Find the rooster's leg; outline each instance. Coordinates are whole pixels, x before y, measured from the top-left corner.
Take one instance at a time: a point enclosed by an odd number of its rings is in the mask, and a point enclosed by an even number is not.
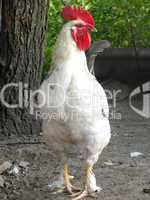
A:
[[[96,197],[95,194],[95,193],[100,191],[102,189],[96,186],[96,190],[92,191],[91,190],[92,185],[91,187],[92,183],[93,184],[95,188],[96,182],[95,176],[93,172],[93,168],[92,167],[88,165],[86,168],[85,180],[84,183],[85,181],[84,191],[80,193],[77,195],[71,195],[76,198],[73,198],[73,200],[81,200],[86,198],[87,197]]]
[[[79,192],[80,190],[81,189],[77,188],[71,184],[71,179],[72,181],[73,177],[69,175],[68,164],[65,164],[64,167],[64,182],[65,188],[68,193],[72,195],[76,193],[74,192]]]
[[[63,170],[63,171],[60,175],[58,179],[59,180],[54,181],[54,182],[49,184],[49,188],[52,193],[54,194],[66,192],[72,195],[80,191],[81,191],[81,190],[72,185],[71,180],[75,178],[74,177],[69,175],[68,164],[65,164]]]

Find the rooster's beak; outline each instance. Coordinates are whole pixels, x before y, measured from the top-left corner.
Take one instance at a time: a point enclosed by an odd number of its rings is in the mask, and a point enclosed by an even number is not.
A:
[[[95,27],[94,29],[93,27],[92,32],[98,32],[98,31]]]

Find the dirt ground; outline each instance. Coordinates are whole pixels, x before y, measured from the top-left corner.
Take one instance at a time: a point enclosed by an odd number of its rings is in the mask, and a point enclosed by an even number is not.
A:
[[[147,120],[139,116],[129,108],[127,100],[125,100],[118,104],[118,112],[120,112],[122,116],[121,120],[111,120],[112,136],[109,146],[105,149],[100,158],[99,161],[95,167],[95,173],[97,178],[97,182],[103,189],[98,195],[97,200],[149,200],[150,196],[149,190],[143,190],[146,189],[150,189],[150,120]],[[36,144],[32,145],[22,145],[4,146],[0,146],[0,165],[5,161],[15,162],[16,164],[21,161],[25,161],[29,162],[28,169],[24,170],[20,169],[18,175],[13,175],[6,173],[2,174],[5,181],[4,187],[0,188],[0,199],[4,200],[66,200],[70,198],[64,194],[54,195],[50,194],[47,185],[51,178],[55,176],[55,169],[58,165],[55,160],[55,155],[50,152],[44,144]],[[129,157],[131,152],[140,152],[145,155],[134,158]],[[76,171],[77,181],[79,181],[79,176],[77,172],[80,166],[76,166],[75,173]],[[113,163],[109,165],[105,162]]]

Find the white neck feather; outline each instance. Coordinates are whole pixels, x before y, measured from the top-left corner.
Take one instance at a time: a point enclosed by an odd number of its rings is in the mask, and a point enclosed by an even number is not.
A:
[[[53,68],[62,66],[62,64],[67,62],[70,61],[73,68],[81,68],[79,69],[84,70],[88,71],[86,58],[85,53],[85,52],[80,50],[77,46],[75,42],[72,37],[71,32],[71,27],[78,21],[71,21],[64,25],[57,39],[55,47],[55,50],[53,54],[52,60]],[[71,68],[71,66],[68,67]],[[52,70],[53,72],[53,69]]]

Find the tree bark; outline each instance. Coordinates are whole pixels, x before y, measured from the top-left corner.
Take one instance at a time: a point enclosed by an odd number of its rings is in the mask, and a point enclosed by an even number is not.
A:
[[[28,85],[28,90],[34,90],[38,88],[41,80],[41,76],[43,60],[43,46],[47,22],[48,4],[48,0],[0,0],[0,6],[1,4],[0,13],[0,92],[6,84],[11,83],[20,83]],[[11,138],[15,138],[19,141],[25,140],[31,136],[38,135],[40,131],[40,123],[36,120],[34,116],[30,114],[29,107],[23,105],[18,108],[7,108],[0,100],[0,141],[5,140],[3,139],[11,140]],[[6,90],[5,95],[5,100],[10,104],[18,103],[18,99],[19,91],[17,87],[13,87]],[[23,90],[21,95],[25,96],[25,90]]]

